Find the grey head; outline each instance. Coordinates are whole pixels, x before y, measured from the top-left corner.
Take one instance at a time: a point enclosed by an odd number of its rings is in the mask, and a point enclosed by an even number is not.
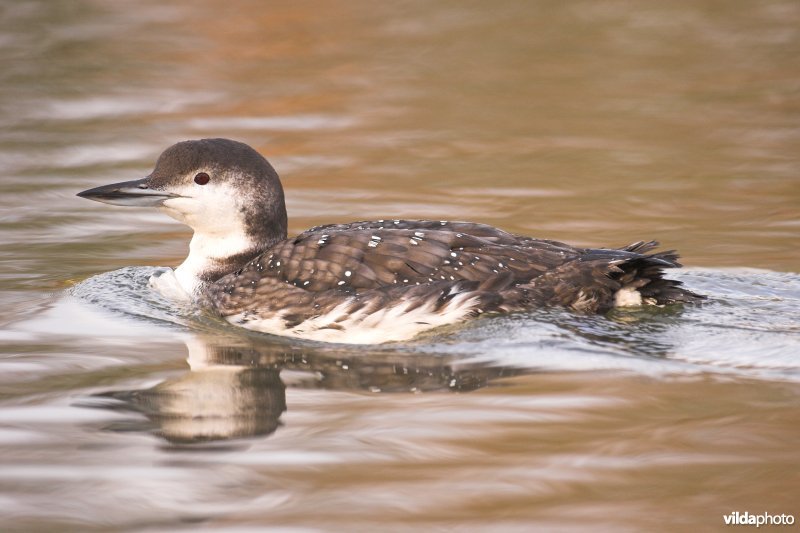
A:
[[[263,249],[286,237],[287,219],[283,190],[278,175],[268,161],[251,147],[243,143],[227,139],[215,138],[180,142],[166,149],[159,157],[152,172],[142,179],[111,184],[83,191],[78,196],[115,205],[156,207],[194,229],[196,234],[247,240],[250,248]]]
[[[157,161],[154,170],[145,178],[103,186],[80,192],[78,196],[114,205],[155,207],[195,230],[187,258],[174,271],[174,277],[185,293],[196,295],[204,286],[239,268],[277,242],[286,238],[287,220],[283,191],[277,173],[261,155],[246,144],[226,139],[203,139],[177,143],[163,152]]]

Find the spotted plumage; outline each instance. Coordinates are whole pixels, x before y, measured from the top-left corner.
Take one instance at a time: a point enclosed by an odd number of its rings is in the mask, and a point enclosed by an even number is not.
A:
[[[215,308],[238,324],[277,333],[283,331],[306,338],[356,340],[351,330],[378,315],[393,315],[395,322],[383,323],[383,331],[370,332],[385,337],[408,338],[406,330],[395,315],[406,315],[420,330],[439,325],[437,318],[448,316],[456,320],[489,312],[512,312],[543,305],[563,305],[582,312],[603,312],[614,306],[616,293],[625,289],[638,289],[647,303],[662,304],[695,299],[679,286],[679,282],[663,279],[661,268],[678,266],[674,253],[644,254],[657,243],[637,243],[621,250],[574,248],[562,243],[517,236],[483,224],[411,220],[390,220],[316,227],[294,238],[280,242],[239,269],[208,286],[206,294]]]
[[[153,173],[145,179],[85,191],[82,196],[117,204],[123,188],[127,206],[139,190],[159,199],[156,205],[196,229],[188,259],[174,272],[175,284],[237,325],[269,333],[336,342],[370,343],[409,339],[421,331],[485,313],[505,313],[546,305],[565,306],[581,312],[605,312],[616,305],[663,304],[695,301],[702,298],[680,287],[680,283],[663,277],[663,268],[679,267],[675,252],[650,253],[656,242],[640,242],[621,249],[580,249],[563,243],[514,235],[488,225],[464,222],[385,219],[315,227],[295,237],[286,238],[283,193],[273,168],[252,149],[234,141],[216,139],[179,143],[161,156]],[[218,217],[221,203],[230,219],[216,224],[202,216],[212,203]],[[205,175],[189,183],[200,171]],[[246,165],[237,163],[246,154]]]

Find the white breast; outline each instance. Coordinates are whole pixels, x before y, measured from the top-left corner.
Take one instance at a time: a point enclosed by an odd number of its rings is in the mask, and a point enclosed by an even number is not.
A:
[[[326,314],[305,321],[291,328],[287,328],[280,312],[268,318],[261,318],[242,313],[225,317],[229,322],[248,329],[272,334],[325,342],[356,344],[375,344],[387,342],[409,340],[421,332],[441,326],[461,321],[472,311],[477,303],[477,297],[470,293],[463,293],[454,297],[445,307],[434,312],[433,308],[436,300],[407,312],[413,302],[402,301],[392,306],[369,313],[358,311],[348,314],[346,310],[351,304],[350,299],[346,300]],[[334,323],[341,329],[325,328],[347,313],[347,318]]]
[[[183,285],[178,278],[174,270],[169,269],[164,271],[156,273],[149,278],[149,285],[167,299],[175,301],[187,301],[191,300],[191,293],[185,289]]]

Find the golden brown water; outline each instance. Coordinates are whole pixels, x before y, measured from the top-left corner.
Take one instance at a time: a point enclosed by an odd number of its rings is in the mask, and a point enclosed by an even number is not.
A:
[[[0,523],[3,530],[381,530],[721,530],[730,512],[800,515],[800,275],[800,98],[800,4],[789,0],[634,2],[296,2],[201,1],[161,2],[30,1],[0,3],[0,340]],[[284,179],[292,233],[320,223],[394,217],[475,220],[525,234],[602,247],[653,238],[681,252],[689,270],[674,275],[712,300],[701,308],[581,317],[557,309],[481,321],[405,344],[368,348],[332,347],[250,335],[165,301],[146,289],[150,266],[175,266],[186,253],[189,230],[154,212],[101,206],[73,197],[80,189],[144,176],[161,150],[179,139],[227,136],[248,142],[268,157]]]

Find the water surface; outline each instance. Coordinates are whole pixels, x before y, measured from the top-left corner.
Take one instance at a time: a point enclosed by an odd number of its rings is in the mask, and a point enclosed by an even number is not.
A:
[[[115,2],[31,0],[0,5],[0,451],[0,516],[5,530],[364,530],[445,529],[529,531],[723,529],[723,513],[799,513],[800,467],[796,444],[800,438],[800,256],[797,251],[800,153],[800,7],[792,1],[678,1],[663,5],[623,1],[523,2],[327,2]],[[393,217],[481,221],[515,232],[594,246],[613,246],[650,238],[680,251],[688,268],[673,275],[711,299],[701,307],[626,311],[591,318],[553,309],[482,320],[434,332],[410,343],[368,347],[332,346],[244,333],[206,314],[168,302],[148,289],[146,279],[157,266],[175,266],[186,254],[189,230],[155,212],[98,205],[73,196],[81,189],[145,176],[161,149],[179,140],[220,135],[248,142],[268,157],[283,178],[293,234],[315,224]]]

